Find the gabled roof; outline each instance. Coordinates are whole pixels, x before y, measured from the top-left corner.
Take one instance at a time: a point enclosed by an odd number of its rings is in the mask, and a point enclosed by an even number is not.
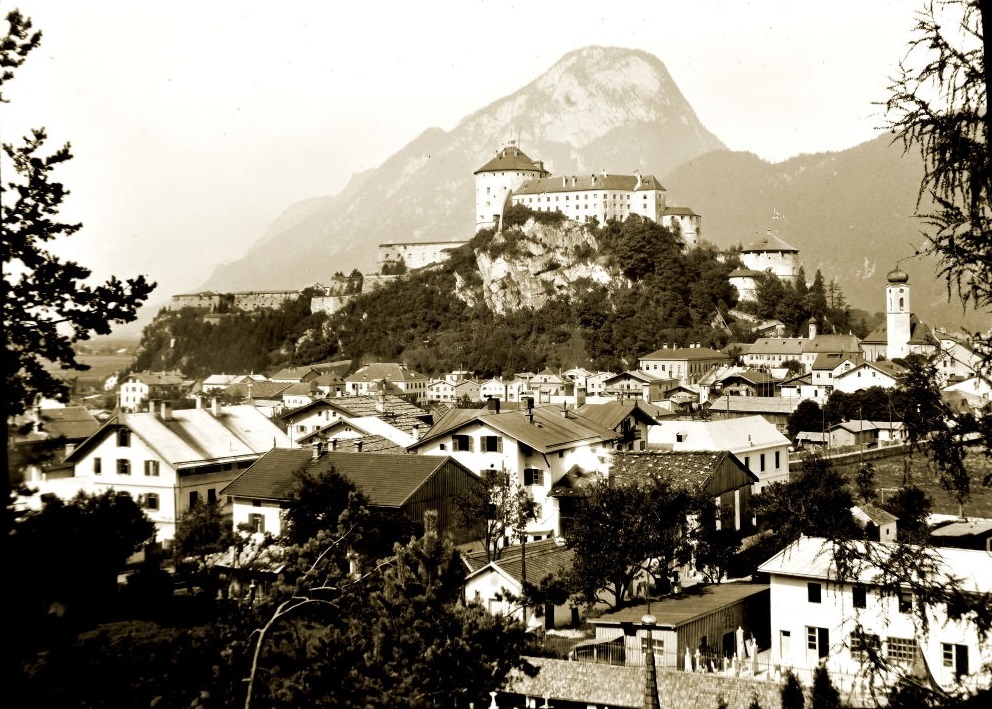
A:
[[[686,420],[668,420],[660,422],[661,430],[666,433],[676,431],[683,434],[683,440],[675,444],[679,450],[729,451],[743,451],[749,448],[766,448],[772,446],[788,445],[789,441],[775,426],[759,415],[738,418],[706,421]],[[743,399],[751,397],[733,397]]]
[[[280,398],[286,390],[295,385],[285,382],[263,381],[253,381],[251,382],[238,382],[228,386],[223,389],[224,396],[229,398],[246,399],[250,395],[254,399],[261,399]]]
[[[806,341],[804,338],[779,338],[770,337],[766,338],[760,338],[750,345],[747,354],[752,355],[776,354],[800,356],[803,350],[803,346]]]
[[[799,250],[792,246],[776,235],[769,229],[765,235],[752,242],[742,249],[742,253],[757,252],[793,252],[798,253]]]
[[[183,376],[179,373],[161,372],[133,372],[128,375],[122,381],[136,380],[149,386],[179,386],[183,384],[184,380]]]
[[[730,356],[722,352],[717,351],[707,347],[679,347],[677,348],[665,348],[657,350],[647,355],[638,358],[642,361],[679,361],[686,360],[690,361],[697,360],[731,360]]]
[[[514,191],[514,195],[601,190],[634,191],[667,191],[653,175],[644,176],[612,174],[602,174],[575,176],[548,176],[530,179]]]
[[[333,445],[335,451],[343,452],[368,453],[384,453],[407,454],[405,447],[390,439],[376,434],[368,434],[353,438],[338,439],[332,444],[327,444],[328,449]],[[320,439],[322,433],[316,432],[300,438],[297,442],[302,446],[308,446],[314,441]]]
[[[498,413],[482,409],[451,409],[410,448],[415,449],[441,437],[452,434],[469,426],[485,425],[542,453],[565,450],[581,445],[611,441],[617,436],[614,432],[572,412],[562,415],[562,409],[556,406],[544,406],[532,409],[532,420],[526,411],[510,411]]]
[[[747,484],[758,482],[759,478],[745,467],[738,458],[728,451],[646,451],[640,452],[618,451],[614,453],[611,477],[634,481],[659,480],[667,482],[676,488],[692,492],[705,491],[715,475],[729,458],[748,481]]]
[[[176,410],[164,420],[158,413],[118,413],[66,458],[67,462],[76,462],[94,445],[121,428],[128,428],[173,467],[218,460],[240,459],[259,455],[278,446],[290,447],[291,442],[284,432],[252,405],[236,405],[222,408],[220,416],[214,416],[208,409],[194,409]]]
[[[390,382],[426,381],[427,377],[399,363],[385,363],[377,362],[361,368],[344,378],[346,382],[377,382],[383,380]]]
[[[386,421],[378,416],[367,416],[364,417],[340,418],[322,427],[318,430],[298,439],[297,442],[302,445],[315,440],[325,441],[332,436],[331,430],[341,426],[348,426],[365,435],[381,437],[391,441],[397,446],[410,446],[415,440],[412,434],[412,430],[404,430]]]
[[[837,375],[838,379],[851,375],[861,369],[873,369],[881,373],[894,379],[899,379],[905,375],[907,370],[903,367],[893,362],[887,360],[883,361],[879,361],[861,360],[860,362],[856,362],[854,367]]]
[[[297,474],[304,471],[319,475],[332,469],[351,481],[369,500],[372,505],[380,507],[402,507],[414,492],[449,461],[460,467],[469,475],[474,475],[447,456],[413,456],[405,454],[375,454],[329,451],[315,459],[312,451],[304,449],[274,449],[262,457],[223,490],[220,494],[252,499],[286,500],[295,483]]]
[[[575,411],[584,418],[600,426],[614,430],[628,417],[632,415],[638,420],[650,425],[656,423],[657,416],[663,416],[668,413],[656,405],[639,399],[627,399],[602,403],[586,403]]]
[[[375,416],[382,418],[392,425],[409,433],[413,425],[421,426],[429,421],[430,413],[400,397],[389,394],[375,394],[320,398],[284,413],[278,419],[285,421],[291,421],[302,415],[324,408],[335,410],[341,418],[357,418]]]
[[[547,576],[560,574],[571,569],[574,557],[574,550],[558,544],[552,539],[527,543],[525,553],[521,545],[515,544],[504,549],[499,559],[487,563],[485,553],[468,554],[463,558],[471,570],[467,578],[472,578],[492,570],[502,571],[504,575],[516,582],[519,589],[523,586],[522,557],[526,553],[527,580],[531,583],[538,583]]]
[[[832,541],[823,538],[803,536],[759,566],[759,571],[764,573],[804,578],[837,579],[837,568],[833,558]],[[935,562],[936,570],[930,584],[939,584],[953,578],[959,582],[962,590],[984,592],[992,587],[992,557],[983,551],[937,547],[920,553],[931,553]],[[852,575],[865,584],[877,583],[883,572],[871,565],[864,565]],[[867,544],[871,546],[874,553],[884,557],[891,546],[880,542],[852,542],[855,548],[863,554]]]
[[[860,341],[855,335],[821,334],[810,340],[804,340],[802,349],[803,353],[819,353],[826,352],[851,354],[856,353],[861,351]]]
[[[292,367],[292,366],[281,369],[270,377],[272,381],[298,382],[313,378],[320,375],[320,371],[312,366]]]
[[[883,509],[869,503],[862,503],[851,508],[851,513],[855,520],[863,525],[870,522],[879,527],[897,522],[898,517]]]
[[[769,373],[754,369],[734,370],[721,377],[718,375],[718,380],[724,383],[735,379],[739,379],[755,385],[776,383],[780,381]]]
[[[919,319],[916,314],[910,314],[910,337],[907,344],[917,345],[934,344],[935,340],[930,328],[927,324]],[[884,322],[867,335],[863,342],[871,344],[887,344],[887,323]]]
[[[636,380],[642,383],[653,383],[661,381],[673,381],[639,370],[627,370],[627,371],[611,376],[604,381],[604,385],[609,386],[614,383],[631,379]]]
[[[690,208],[686,207],[667,206],[662,214],[665,216],[700,216]]]
[[[833,370],[845,361],[852,361],[855,365],[859,364],[859,360],[864,361],[860,356],[845,352],[820,352],[815,358],[811,366],[812,370]]]
[[[40,426],[42,431],[48,433],[51,438],[65,437],[70,440],[78,440],[87,438],[100,428],[100,424],[90,411],[80,406],[68,406],[58,408],[42,409],[40,413]]]

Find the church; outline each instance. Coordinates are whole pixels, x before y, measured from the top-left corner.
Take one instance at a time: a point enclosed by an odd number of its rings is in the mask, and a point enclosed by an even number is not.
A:
[[[913,352],[929,356],[936,352],[936,344],[929,327],[921,321],[911,311],[911,291],[908,274],[897,266],[887,274],[887,282],[885,287],[886,313],[885,323],[870,333],[861,343],[865,358],[871,361],[904,358]]]

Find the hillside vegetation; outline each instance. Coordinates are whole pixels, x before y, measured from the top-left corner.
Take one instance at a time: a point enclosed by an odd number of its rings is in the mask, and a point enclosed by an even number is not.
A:
[[[179,369],[189,376],[200,377],[213,372],[258,371],[287,364],[304,364],[333,358],[372,359],[403,362],[428,374],[464,368],[486,376],[553,367],[582,365],[618,371],[635,365],[637,357],[669,343],[697,342],[717,347],[724,345],[730,334],[709,326],[718,310],[725,314],[736,302],[736,293],[726,278],[736,264],[719,262],[715,248],[705,246],[683,253],[678,234],[639,216],[604,226],[583,226],[583,243],[573,249],[569,262],[550,262],[542,254],[540,273],[528,272],[549,285],[533,305],[498,314],[485,304],[486,275],[478,266],[501,257],[519,270],[533,269],[534,255],[544,241],[553,240],[561,220],[549,215],[539,215],[547,224],[534,224],[535,214],[522,210],[508,214],[510,227],[500,234],[484,230],[443,264],[407,274],[374,291],[357,297],[335,315],[309,314],[309,293],[278,310],[232,315],[213,325],[193,310],[162,311],[145,330],[135,369]],[[560,272],[581,273],[576,264],[594,267],[609,279],[578,278],[561,289]]]

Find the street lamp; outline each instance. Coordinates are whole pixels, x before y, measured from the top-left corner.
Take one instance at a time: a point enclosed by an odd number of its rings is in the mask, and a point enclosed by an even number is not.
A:
[[[656,622],[656,618],[652,614],[647,614],[642,617],[641,622],[647,632],[644,642],[645,670],[645,685],[643,705],[645,709],[660,709],[658,694],[657,678],[654,658],[652,629]]]

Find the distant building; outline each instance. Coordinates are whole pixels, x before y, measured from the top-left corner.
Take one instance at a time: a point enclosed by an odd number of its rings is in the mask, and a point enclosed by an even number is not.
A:
[[[545,177],[550,174],[543,166],[543,162],[532,160],[518,148],[514,140],[499,152],[475,172],[476,200],[476,229],[493,228],[500,225],[505,206],[511,193],[528,179]]]
[[[770,274],[784,282],[795,286],[799,271],[799,250],[787,243],[768,229],[765,235],[744,247],[741,252],[741,260],[745,269],[756,272]]]
[[[886,320],[884,324],[870,333],[865,339],[862,344],[866,358],[891,360],[905,357],[913,353],[932,355],[937,349],[936,341],[927,325],[921,321],[911,311],[911,290],[908,274],[897,267],[888,273],[885,289],[886,311]]]
[[[712,368],[731,363],[732,359],[729,355],[700,345],[697,343],[689,347],[664,347],[649,354],[639,357],[638,370],[657,378],[675,379],[681,382],[695,383]]]
[[[174,400],[183,396],[188,389],[192,387],[193,382],[187,382],[180,372],[145,372],[131,373],[118,384],[118,400],[120,408],[126,411],[134,412],[151,402],[162,400]]]

